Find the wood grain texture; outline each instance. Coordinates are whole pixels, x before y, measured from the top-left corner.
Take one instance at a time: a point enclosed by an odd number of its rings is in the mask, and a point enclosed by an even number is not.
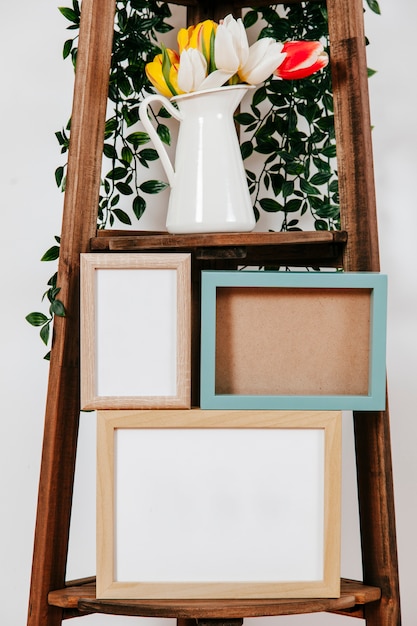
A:
[[[339,583],[340,573],[340,499],[341,477],[340,457],[341,443],[341,413],[336,411],[221,411],[192,409],[194,410],[99,411],[97,421],[98,456],[97,517],[97,594],[100,599],[152,598],[157,600],[167,598],[275,598],[338,597],[340,593]],[[324,431],[323,543],[323,575],[321,579],[308,580],[252,581],[207,582],[172,580],[157,582],[142,580],[126,582],[115,579],[117,556],[115,545],[115,481],[116,463],[115,434],[118,429],[226,429],[298,429],[305,430],[318,429]]]
[[[359,504],[364,581],[368,584],[380,586],[382,592],[381,601],[366,608],[365,613],[367,626],[401,626],[401,620],[395,513],[391,452],[389,409],[383,412],[354,413],[355,440],[357,464]]]
[[[153,617],[176,617],[181,620],[202,619],[219,619],[224,620],[237,618],[254,617],[327,611],[346,613],[347,609],[354,609],[357,614],[365,604],[377,602],[381,594],[380,589],[365,585],[357,581],[341,579],[341,596],[337,599],[317,599],[249,600],[192,600],[187,601],[169,600],[149,601],[97,600],[95,583],[91,582],[54,591],[49,594],[49,602],[67,610],[76,609],[110,614],[131,615]]]
[[[364,42],[363,7],[361,0],[328,0],[329,24],[332,64],[332,75],[335,110],[335,123],[342,225],[350,233],[345,251],[345,266],[346,270],[379,271],[378,237],[373,169],[366,54]],[[389,415],[388,411],[373,413],[354,413],[357,469],[358,476],[364,581],[382,587],[383,591],[381,601],[367,608],[365,613],[368,626],[397,626],[401,625],[399,594],[398,569],[390,441]]]
[[[128,254],[81,254],[81,408],[87,410],[104,409],[189,408],[191,401],[191,256],[187,253],[168,253],[162,254],[154,253]],[[147,271],[174,270],[176,287],[175,300],[176,311],[172,313],[176,318],[176,355],[173,359],[176,372],[175,394],[171,395],[141,395],[132,393],[128,396],[99,394],[97,382],[98,359],[100,339],[97,335],[98,305],[97,282],[96,270],[143,270]],[[113,313],[112,324],[122,325],[125,321],[119,317],[119,313]],[[132,328],[132,337],[127,348],[133,349],[135,328]],[[129,293],[125,293],[124,301],[128,307]],[[137,358],[138,368],[138,376],[140,376],[140,354]],[[143,294],[143,307],[146,307],[147,294]],[[157,334],[157,329],[149,327],[149,333]],[[130,363],[132,355],[126,353],[126,361]],[[156,358],[160,359],[164,356],[158,354]],[[123,362],[118,365],[123,370]]]
[[[345,252],[345,269],[352,271],[379,271],[378,237],[374,180],[367,70],[362,0],[328,0],[327,5],[330,42],[332,79],[334,106],[337,159],[342,228],[348,231],[349,237]]]
[[[352,271],[379,271],[378,233],[373,170],[372,147],[365,40],[363,21],[363,6],[361,0],[328,0],[329,26],[332,65],[332,76],[335,112],[335,124],[342,227],[348,231],[349,237],[345,252],[345,269]],[[384,412],[354,414],[363,565],[365,583],[382,587],[382,597],[380,602],[366,608],[365,614],[367,626],[399,626],[401,622],[399,594],[398,567],[392,475],[389,415],[388,410]]]
[[[61,623],[62,611],[47,604],[49,590],[62,586],[65,578],[72,493],[79,418],[79,348],[78,344],[79,314],[79,254],[88,250],[89,240],[95,233],[96,225],[102,150],[115,6],[115,0],[83,0],[71,127],[71,134],[58,275],[59,296],[67,310],[66,318],[55,318],[50,368],[41,469],[28,616],[28,626],[57,626]]]
[[[188,251],[193,253],[193,259],[208,263],[221,260],[224,264],[222,269],[235,269],[238,265],[261,266],[266,265],[270,266],[327,267],[343,267],[343,251],[347,241],[347,231],[318,231],[259,233],[240,234],[236,233],[227,234],[171,235],[167,233],[152,233],[137,231],[108,231],[98,231],[97,236],[90,241],[91,251],[167,251]]]
[[[134,245],[139,249],[172,249],[200,247],[228,247],[249,245],[250,246],[285,246],[299,243],[305,245],[317,243],[346,243],[348,234],[344,231],[309,231],[275,232],[229,233],[192,234],[174,235],[167,233],[152,233],[144,231],[129,231],[103,230],[97,232],[97,236],[92,241],[92,248],[102,249],[119,250],[127,249],[129,245]]]

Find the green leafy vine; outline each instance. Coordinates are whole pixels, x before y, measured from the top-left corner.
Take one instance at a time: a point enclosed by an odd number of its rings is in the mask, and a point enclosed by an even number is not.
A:
[[[339,206],[333,107],[330,72],[328,68],[306,79],[296,81],[270,80],[255,90],[251,100],[235,117],[241,128],[241,149],[256,217],[269,230],[291,231],[304,229],[331,230],[339,228]],[[145,66],[159,51],[160,38],[172,30],[170,6],[157,0],[117,0],[109,88],[110,112],[106,120],[103,153],[103,170],[99,200],[97,229],[112,228],[117,222],[131,227],[133,219],[140,220],[147,209],[148,195],[158,194],[168,186],[165,181],[154,179],[146,180],[146,171],[158,156],[147,135],[138,125],[139,104],[145,94],[152,91],[144,70]],[[321,40],[328,50],[327,14],[325,2],[321,0],[251,9],[244,14],[244,22],[249,34],[272,37],[279,41],[302,39]],[[26,318],[29,323],[40,328],[41,339],[47,344],[54,315],[65,316],[65,307],[58,297],[59,292],[55,273],[48,282],[48,288],[43,297],[49,301],[48,315],[38,312],[30,313]],[[80,11],[80,1],[72,0],[72,7],[59,7],[60,12],[70,24],[67,29],[75,35],[67,38],[63,46],[63,57],[76,65]],[[153,113],[158,134],[163,142],[168,145],[172,142],[164,108]],[[56,135],[62,154],[68,153],[70,138],[70,121]],[[65,192],[67,164],[56,167],[55,178],[58,187]],[[57,260],[59,253],[59,236],[55,244],[42,257],[43,261]],[[365,0],[371,10],[380,14],[378,0]]]
[[[274,227],[282,231],[302,230],[300,218],[307,214],[312,218],[311,222],[316,230],[333,230],[339,228],[339,206],[337,172],[335,165],[336,152],[334,130],[333,102],[329,66],[323,71],[303,80],[285,81],[269,80],[254,92],[249,110],[239,114],[235,117],[243,128],[241,150],[247,165],[247,176],[257,220],[265,213],[274,213]],[[268,36],[280,41],[295,40],[321,40],[328,49],[327,14],[324,3],[291,4],[285,7],[271,6],[247,13],[243,19],[248,30],[262,19],[263,27],[259,36]],[[251,165],[259,164],[259,154],[263,160],[257,171]]]

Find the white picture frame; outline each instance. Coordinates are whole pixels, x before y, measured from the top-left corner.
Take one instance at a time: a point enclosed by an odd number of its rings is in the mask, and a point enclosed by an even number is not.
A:
[[[106,409],[178,408],[189,408],[191,400],[191,352],[190,348],[191,336],[191,258],[189,254],[145,254],[104,253],[100,254],[82,254],[80,259],[81,269],[81,408],[85,410]]]
[[[188,599],[340,597],[340,494],[341,416],[340,412],[250,411],[192,410],[185,411],[98,411],[97,556],[97,597],[103,599]]]

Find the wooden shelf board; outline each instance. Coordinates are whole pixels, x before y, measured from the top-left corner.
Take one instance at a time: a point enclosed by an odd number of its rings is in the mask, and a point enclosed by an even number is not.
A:
[[[86,579],[87,582],[77,581],[70,583],[63,589],[50,592],[48,598],[49,604],[72,612],[77,609],[82,613],[99,613],[117,615],[190,619],[226,619],[269,616],[298,614],[328,611],[346,613],[353,609],[358,612],[358,606],[379,600],[381,596],[381,590],[359,582],[345,579],[341,579],[341,597],[336,599],[317,598],[311,599],[213,600],[96,600],[96,589],[94,579]]]
[[[283,265],[317,265],[325,267],[341,267],[343,250],[347,240],[347,231],[313,231],[230,233],[173,235],[163,232],[102,230],[97,232],[97,236],[90,240],[90,251],[110,252],[136,251],[140,252],[159,251],[192,252],[197,260],[239,260],[247,264],[277,263]]]

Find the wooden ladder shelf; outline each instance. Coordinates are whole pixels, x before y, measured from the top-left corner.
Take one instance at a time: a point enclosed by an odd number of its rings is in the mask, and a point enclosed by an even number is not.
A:
[[[400,626],[398,571],[388,411],[354,413],[355,438],[363,569],[363,582],[342,579],[341,598],[305,600],[117,601],[95,599],[95,579],[65,582],[73,485],[79,421],[79,255],[91,251],[111,251],[178,250],[191,252],[194,269],[209,268],[232,268],[241,263],[334,267],[352,271],[379,271],[378,237],[373,173],[362,0],[327,0],[331,56],[342,232],[261,233],[224,235],[172,236],[165,233],[121,232],[96,232],[97,213],[108,84],[114,23],[115,0],[83,0],[74,93],[69,156],[58,273],[60,296],[67,309],[66,318],[55,318],[51,356],[28,617],[28,626],[59,626],[65,618],[95,613],[176,618],[182,626],[191,626],[196,621],[223,625],[242,624],[242,618],[328,611],[365,619],[368,626]],[[245,6],[240,0],[228,3],[215,0],[178,0],[177,4],[186,4],[189,23],[208,18],[218,19]],[[269,4],[258,0],[253,5]]]

